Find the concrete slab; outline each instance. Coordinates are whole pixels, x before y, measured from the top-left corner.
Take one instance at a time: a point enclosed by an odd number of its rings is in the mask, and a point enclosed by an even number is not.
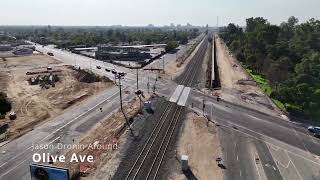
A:
[[[172,102],[176,103],[178,100],[181,94],[183,89],[184,89],[184,86],[182,85],[178,85],[174,92],[170,98],[169,101]]]
[[[185,106],[186,103],[190,93],[191,89],[190,87],[185,87],[181,95],[177,104],[181,106]]]

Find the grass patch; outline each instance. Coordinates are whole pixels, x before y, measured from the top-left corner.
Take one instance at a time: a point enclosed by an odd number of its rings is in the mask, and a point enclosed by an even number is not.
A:
[[[273,98],[271,98],[273,102],[276,106],[282,110],[286,110],[286,108],[285,104],[284,104],[278,100]]]
[[[263,91],[263,92],[269,96],[270,96],[272,92],[272,88],[269,84],[267,80],[264,76],[264,75],[254,73],[252,70],[248,69],[245,70],[250,74],[250,75]]]
[[[270,96],[272,92],[273,91],[271,86],[269,85],[268,81],[265,77],[264,75],[254,73],[251,69],[246,68],[246,70],[262,90],[264,93],[270,97]],[[273,102],[278,108],[282,110],[286,110],[286,105],[284,104],[280,101],[276,99],[272,98],[271,98]]]

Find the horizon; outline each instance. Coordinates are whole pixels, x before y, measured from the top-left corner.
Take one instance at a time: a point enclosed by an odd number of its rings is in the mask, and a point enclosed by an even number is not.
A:
[[[84,0],[70,0],[66,1],[60,0],[51,1],[45,0],[29,0],[28,3],[22,3],[18,0],[10,0],[2,3],[2,9],[0,12],[0,16],[5,17],[0,20],[0,25],[3,26],[19,25],[24,26],[44,26],[48,25],[55,26],[110,26],[117,25],[137,27],[142,27],[151,24],[158,26],[170,25],[171,23],[184,25],[188,23],[199,26],[204,26],[208,23],[210,27],[217,27],[217,17],[219,17],[219,26],[225,26],[230,23],[234,23],[240,26],[245,26],[245,19],[252,17],[262,17],[268,20],[272,24],[279,24],[285,21],[291,16],[297,17],[302,23],[312,18],[319,19],[320,13],[317,9],[320,5],[320,1],[314,0],[308,0],[304,2],[297,0],[283,0],[279,2],[278,0],[264,0],[257,2],[253,0],[245,0],[240,2],[233,0],[222,2],[215,0],[198,0],[198,2],[177,0],[176,1],[164,0],[160,2],[149,0],[137,0],[133,2],[129,0],[114,1],[110,0],[103,1],[101,0],[94,0],[90,1]]]

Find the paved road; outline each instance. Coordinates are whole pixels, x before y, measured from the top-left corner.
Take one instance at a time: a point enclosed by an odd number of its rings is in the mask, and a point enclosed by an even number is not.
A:
[[[29,170],[29,166],[32,162],[32,155],[36,152],[48,152],[54,154],[58,153],[62,154],[62,150],[57,150],[51,151],[45,150],[37,151],[33,151],[32,145],[34,144],[51,145],[49,144],[56,145],[57,143],[68,144],[72,144],[72,139],[79,139],[103,118],[110,115],[114,112],[118,110],[120,106],[119,93],[118,87],[114,86],[112,89],[108,89],[97,97],[91,98],[84,104],[69,109],[63,114],[53,119],[49,122],[36,128],[32,131],[17,139],[8,143],[0,148],[0,179],[9,179],[13,180],[30,179]],[[98,61],[85,57],[73,54],[69,52],[54,49],[47,47],[37,46],[37,49],[45,53],[49,51],[54,53],[55,57],[60,60],[65,64],[72,64],[75,57],[77,60],[77,66],[84,68],[90,68],[90,64],[93,71],[101,75],[104,75],[112,79],[114,75],[102,69],[96,69],[95,66],[98,65],[109,68],[115,69],[120,72],[125,72],[128,74],[122,82],[123,86],[123,90],[127,90],[131,93],[124,95],[124,102],[128,102],[135,97],[136,85],[136,71],[131,70],[121,67],[117,67],[111,64]],[[148,93],[148,80],[150,85],[149,88],[150,93],[152,93],[152,88],[157,76],[156,74],[140,71],[139,88]],[[159,78],[156,84],[156,93],[163,96],[167,96],[171,94],[176,85],[174,82],[165,82]],[[100,112],[100,106],[104,112]]]
[[[227,102],[217,102],[215,98],[210,97],[198,92],[197,90],[193,90],[186,105],[190,107],[192,102],[195,109],[198,113],[202,113],[202,101],[205,97],[205,105],[206,103],[205,113],[220,125],[222,134],[221,140],[222,146],[226,152],[227,156],[226,161],[228,171],[228,166],[232,167],[226,179],[233,179],[239,175],[239,170],[243,172],[248,170],[247,165],[249,156],[244,157],[244,160],[238,164],[236,155],[239,155],[239,159],[247,154],[246,146],[250,143],[255,147],[258,154],[263,165],[264,172],[268,179],[280,179],[284,178],[288,179],[288,168],[300,175],[303,180],[313,176],[320,179],[319,171],[313,169],[320,168],[320,163],[319,159],[320,151],[320,140],[311,136],[304,127],[282,119],[278,117],[270,116],[266,114]],[[255,172],[250,172],[244,179],[254,176]],[[284,168],[279,167],[279,162],[284,161]],[[312,168],[310,169],[302,168],[305,166]],[[224,136],[223,133],[226,133],[230,136]],[[256,171],[256,169],[251,169],[251,171]],[[283,150],[282,154],[278,152]],[[244,140],[247,138],[249,141]],[[242,136],[246,137],[243,139]]]
[[[48,152],[47,150],[41,151],[33,150],[32,145],[39,144],[49,145],[50,144],[56,145],[58,143],[71,144],[73,138],[76,139],[87,132],[104,117],[118,109],[119,105],[118,92],[117,88],[113,88],[103,93],[98,97],[90,99],[87,103],[73,108],[67,111],[63,114],[55,118],[49,122],[36,128],[32,131],[17,139],[0,148],[0,173],[0,179],[30,179],[28,166],[31,162],[32,156],[35,152]],[[127,102],[133,97],[133,93],[132,93],[125,96],[125,102]],[[55,151],[51,151],[51,153],[61,153],[59,149]],[[100,106],[104,110],[100,113]]]

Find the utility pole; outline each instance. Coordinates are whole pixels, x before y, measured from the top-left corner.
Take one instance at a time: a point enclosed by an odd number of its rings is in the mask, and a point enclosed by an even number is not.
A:
[[[153,87],[153,94],[155,94],[156,88],[156,84],[158,80],[156,76],[155,81]]]
[[[163,74],[165,74],[165,70],[163,69],[165,68],[164,65],[165,67],[164,62],[164,54],[162,57],[162,64]]]
[[[137,90],[135,93],[138,97],[139,98],[140,106],[140,110],[139,110],[141,114],[143,113],[142,108],[142,101],[141,96],[144,97],[143,92],[141,90]]]
[[[121,79],[123,79],[125,75],[124,73],[118,73],[114,71],[115,72],[112,72],[115,76],[116,79],[119,79],[119,85],[118,83],[120,94],[119,92],[120,96],[120,105],[121,111],[126,121],[126,123],[128,127],[132,134],[133,134],[133,131],[131,127],[130,128],[130,124],[126,115],[123,108],[122,94],[122,90]]]
[[[137,86],[137,90],[139,90],[139,86],[138,75],[138,67],[136,70],[136,74]]]
[[[203,117],[205,113],[204,114],[205,108],[205,100],[203,98],[203,108],[202,106],[203,113]]]
[[[148,80],[147,85],[148,93],[150,93],[149,88],[150,90],[150,83],[149,79],[150,79],[148,74]]]
[[[219,16],[217,16],[217,30],[219,33]]]
[[[76,58],[74,54],[73,58],[74,56],[75,65],[75,69],[76,67]]]

